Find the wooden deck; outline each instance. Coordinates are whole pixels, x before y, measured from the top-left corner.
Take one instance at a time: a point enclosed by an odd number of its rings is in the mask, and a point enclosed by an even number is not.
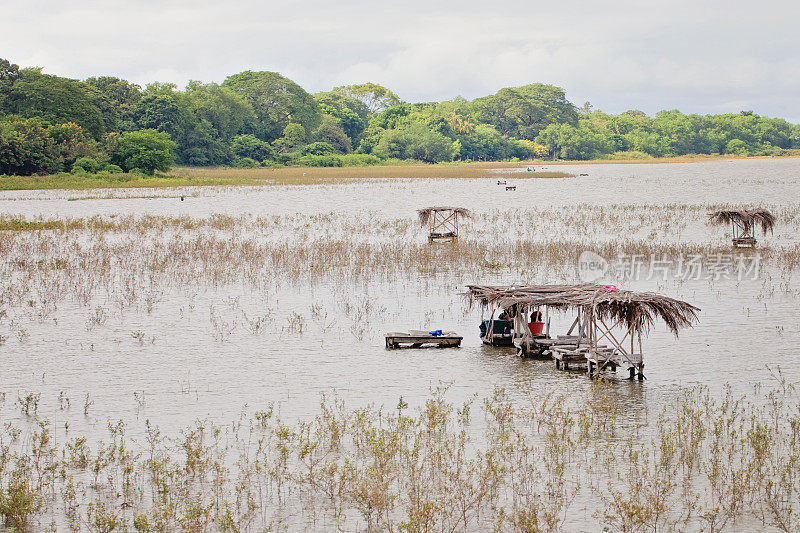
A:
[[[385,334],[386,349],[392,349],[405,347],[408,348],[420,348],[424,346],[435,347],[456,347],[460,346],[463,337],[455,335],[450,332],[445,335],[435,337],[427,333],[412,333],[394,332]]]

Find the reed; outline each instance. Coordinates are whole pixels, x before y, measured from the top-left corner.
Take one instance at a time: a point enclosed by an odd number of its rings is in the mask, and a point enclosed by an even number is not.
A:
[[[0,431],[0,514],[8,525],[25,532],[51,527],[76,531],[111,531],[234,530],[308,527],[344,530],[375,528],[390,531],[455,531],[493,528],[516,531],[557,531],[575,526],[569,519],[577,499],[610,531],[697,529],[716,531],[737,527],[766,527],[797,532],[800,507],[800,400],[794,387],[781,378],[769,387],[757,386],[747,397],[734,395],[728,387],[718,396],[701,386],[681,389],[653,420],[643,412],[634,427],[616,416],[608,385],[601,382],[587,399],[567,398],[555,393],[520,391],[529,401],[521,404],[501,388],[479,402],[474,397],[459,405],[448,400],[449,384],[440,384],[414,409],[401,399],[394,409],[374,405],[350,409],[336,396],[322,396],[318,414],[310,420],[282,421],[271,406],[222,426],[201,419],[169,436],[146,421],[140,429],[121,421],[107,423],[107,439],[93,442],[79,435],[56,445],[50,420],[34,417],[28,423],[35,428],[30,439],[21,440],[10,423]],[[127,437],[136,428],[139,438]]]

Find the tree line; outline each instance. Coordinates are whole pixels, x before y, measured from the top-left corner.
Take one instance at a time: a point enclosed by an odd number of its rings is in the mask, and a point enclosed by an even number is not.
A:
[[[495,94],[472,100],[460,98],[442,102],[406,103],[391,90],[373,83],[337,87],[330,91],[312,94],[279,73],[246,71],[227,77],[222,84],[191,81],[182,91],[174,84],[154,82],[144,87],[113,76],[91,77],[81,81],[43,73],[41,68],[24,68],[0,58],[0,174],[26,175],[65,172],[167,171],[174,163],[191,166],[362,166],[397,160],[414,160],[430,163],[458,160],[485,161],[543,158],[563,159],[638,158],[704,154],[779,155],[800,147],[800,126],[749,112],[715,115],[684,114],[676,110],[659,112],[653,117],[635,110],[615,115],[593,110],[588,103],[579,108],[568,100],[563,89],[542,83],[502,89]]]

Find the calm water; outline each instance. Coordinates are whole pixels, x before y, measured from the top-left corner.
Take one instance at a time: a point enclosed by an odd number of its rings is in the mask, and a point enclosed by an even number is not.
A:
[[[69,417],[72,431],[103,437],[107,420],[143,421],[146,417],[171,433],[199,418],[209,417],[223,423],[233,421],[242,410],[252,411],[275,401],[285,419],[315,415],[321,393],[335,391],[352,407],[368,403],[396,405],[400,395],[414,407],[441,381],[453,382],[450,398],[459,402],[476,392],[483,398],[497,385],[514,390],[522,383],[537,389],[582,394],[591,386],[584,374],[556,371],[551,361],[520,360],[512,349],[484,348],[478,336],[479,308],[467,309],[460,294],[468,282],[492,283],[562,281],[546,273],[535,279],[510,279],[510,273],[477,280],[468,273],[411,276],[401,281],[374,279],[362,282],[332,279],[306,283],[289,283],[277,272],[258,293],[241,284],[187,291],[172,287],[162,290],[151,312],[116,309],[102,298],[87,307],[67,299],[46,319],[19,309],[9,310],[27,332],[21,339],[8,318],[0,320],[0,333],[8,339],[0,348],[0,391],[7,393],[6,404],[0,415],[4,422],[20,415],[12,402],[29,391],[42,393],[39,414],[57,422]],[[516,192],[501,190],[494,180],[401,180],[342,185],[197,189],[182,203],[173,191],[92,191],[92,195],[130,196],[156,194],[172,197],[77,200],[87,192],[7,192],[0,194],[0,213],[29,217],[82,217],[123,214],[206,217],[215,214],[265,216],[321,213],[346,218],[394,219],[414,216],[414,210],[427,205],[460,205],[481,213],[583,205],[650,205],[759,204],[790,212],[797,208],[800,195],[800,159],[776,159],[684,164],[570,166],[557,169],[590,175],[573,179],[523,180],[508,174],[518,187]],[[707,382],[717,389],[726,381],[745,392],[754,381],[767,381],[777,365],[793,380],[800,380],[800,285],[796,278],[766,264],[759,280],[637,281],[628,287],[659,292],[687,300],[702,308],[700,324],[676,339],[659,324],[645,341],[646,382],[615,381],[612,390],[634,410],[656,407],[682,385]],[[386,351],[382,333],[411,328],[453,329],[466,337],[460,349]],[[688,225],[675,240],[724,240],[724,229],[710,230],[699,222]],[[780,227],[762,243],[787,246],[800,242],[795,231]],[[262,333],[251,333],[243,317],[271,316]],[[105,306],[109,315],[102,325],[92,326],[89,320],[95,306]],[[558,334],[567,328],[572,316],[555,315],[551,329]],[[58,397],[62,391],[71,398],[72,410],[60,411]],[[82,406],[87,392],[94,402],[86,418]],[[213,322],[230,333],[218,338]],[[645,236],[650,228],[629,228]],[[355,310],[369,306],[361,320]],[[62,426],[57,439],[66,437]]]

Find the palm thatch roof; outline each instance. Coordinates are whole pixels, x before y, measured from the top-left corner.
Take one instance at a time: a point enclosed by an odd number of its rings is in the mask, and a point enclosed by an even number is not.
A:
[[[467,218],[472,218],[472,213],[467,208],[444,206],[433,206],[417,210],[419,218],[420,224],[425,227],[428,224],[433,213],[439,211],[450,211],[459,216]]]
[[[719,225],[731,223],[738,224],[748,233],[752,233],[755,225],[760,224],[765,236],[768,231],[772,232],[776,220],[774,215],[765,209],[759,208],[747,210],[721,210],[709,214],[710,222],[715,225]]]
[[[686,302],[650,292],[636,292],[595,284],[566,285],[499,286],[469,285],[465,296],[472,302],[478,302],[482,305],[493,305],[508,309],[520,304],[532,307],[546,305],[559,308],[592,310],[598,318],[623,325],[637,333],[647,332],[657,319],[661,319],[676,336],[680,328],[691,327],[698,319],[697,314],[700,309]]]

